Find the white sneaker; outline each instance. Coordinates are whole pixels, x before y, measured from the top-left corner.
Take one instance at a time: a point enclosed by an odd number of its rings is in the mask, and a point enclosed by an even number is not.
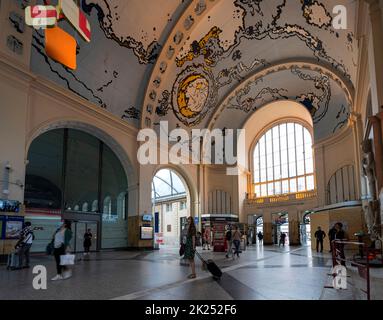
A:
[[[62,275],[57,274],[56,276],[51,279],[51,281],[63,280],[63,279]]]
[[[63,278],[64,280],[70,278],[72,275],[72,271],[70,270],[66,271],[64,271],[63,274]]]

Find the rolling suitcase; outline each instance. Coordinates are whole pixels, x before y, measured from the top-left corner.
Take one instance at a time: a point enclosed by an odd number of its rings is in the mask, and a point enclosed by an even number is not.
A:
[[[7,268],[7,270],[12,269],[10,270],[14,270],[18,268],[19,266],[19,256],[15,253],[17,252],[13,252],[8,255]]]
[[[222,275],[222,271],[220,269],[213,260],[209,259],[206,261],[207,260],[203,259],[201,255],[196,251],[196,254],[206,266],[208,270],[213,276],[214,279],[218,280],[220,279]]]

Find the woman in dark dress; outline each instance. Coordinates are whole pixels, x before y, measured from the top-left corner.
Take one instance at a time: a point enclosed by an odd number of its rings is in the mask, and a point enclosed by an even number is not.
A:
[[[84,255],[89,255],[90,248],[92,244],[91,242],[92,236],[91,229],[88,229],[86,233],[84,235],[84,244],[83,242],[84,250]]]
[[[194,223],[194,219],[190,216],[188,219],[188,231],[186,240],[184,258],[189,260],[189,261],[191,268],[192,273],[187,277],[191,279],[196,278],[195,265],[194,256],[195,258],[196,242],[196,228]]]

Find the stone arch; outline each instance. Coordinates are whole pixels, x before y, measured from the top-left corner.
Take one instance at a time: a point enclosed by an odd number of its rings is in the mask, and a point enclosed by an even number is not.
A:
[[[127,177],[129,187],[130,186],[136,186],[138,178],[136,171],[133,165],[131,160],[125,151],[120,145],[112,136],[100,129],[88,123],[72,119],[58,119],[56,120],[50,121],[43,123],[36,129],[32,133],[28,138],[26,148],[26,154],[28,154],[28,151],[31,144],[37,137],[48,131],[56,129],[62,129],[66,128],[71,129],[76,129],[87,133],[97,138],[105,143],[115,154],[121,163]]]
[[[260,70],[257,70],[250,74],[227,94],[218,104],[218,106],[210,116],[208,123],[208,128],[210,129],[214,128],[216,122],[221,114],[225,109],[226,105],[231,98],[236,95],[238,91],[242,89],[251,83],[257,81],[270,74],[294,68],[307,69],[305,70],[315,71],[325,75],[336,82],[342,89],[350,106],[353,106],[355,94],[355,90],[353,85],[349,80],[345,80],[339,73],[338,71],[334,71],[333,68],[329,67],[323,63],[319,63],[308,59],[301,59],[303,60],[283,61],[275,63]]]
[[[174,171],[178,176],[187,188],[186,187],[187,196],[190,200],[190,215],[194,217],[198,214],[198,210],[196,208],[196,204],[198,200],[198,195],[197,190],[192,178],[183,167],[171,164],[165,164],[167,165],[162,165],[156,166],[152,172],[150,183],[152,183],[152,180],[154,176],[155,176],[157,172],[163,169],[168,169]]]

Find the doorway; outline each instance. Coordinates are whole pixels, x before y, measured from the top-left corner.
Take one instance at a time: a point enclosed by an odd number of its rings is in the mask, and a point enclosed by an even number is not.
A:
[[[289,229],[288,216],[288,212],[282,212],[278,213],[273,213],[272,216],[272,227],[273,243],[275,244],[279,244],[279,241],[282,233],[286,234],[285,241],[285,245],[289,245]]]
[[[311,245],[311,231],[310,216],[311,212],[309,211],[304,214],[302,223],[300,225],[300,234],[301,244],[304,245]]]
[[[174,247],[178,247],[182,237],[182,232],[186,223],[188,215],[190,217],[190,199],[188,186],[180,174],[171,169],[159,169],[156,173],[152,181],[152,212],[154,216],[155,234],[154,233],[155,242],[154,244],[156,248],[161,248],[161,246]]]
[[[91,229],[92,238],[91,243],[90,252],[99,251],[98,242],[98,222],[92,221],[72,221],[72,228],[73,236],[70,245],[74,252],[75,253],[83,252],[84,250],[83,244],[84,240],[84,235],[87,230]]]

